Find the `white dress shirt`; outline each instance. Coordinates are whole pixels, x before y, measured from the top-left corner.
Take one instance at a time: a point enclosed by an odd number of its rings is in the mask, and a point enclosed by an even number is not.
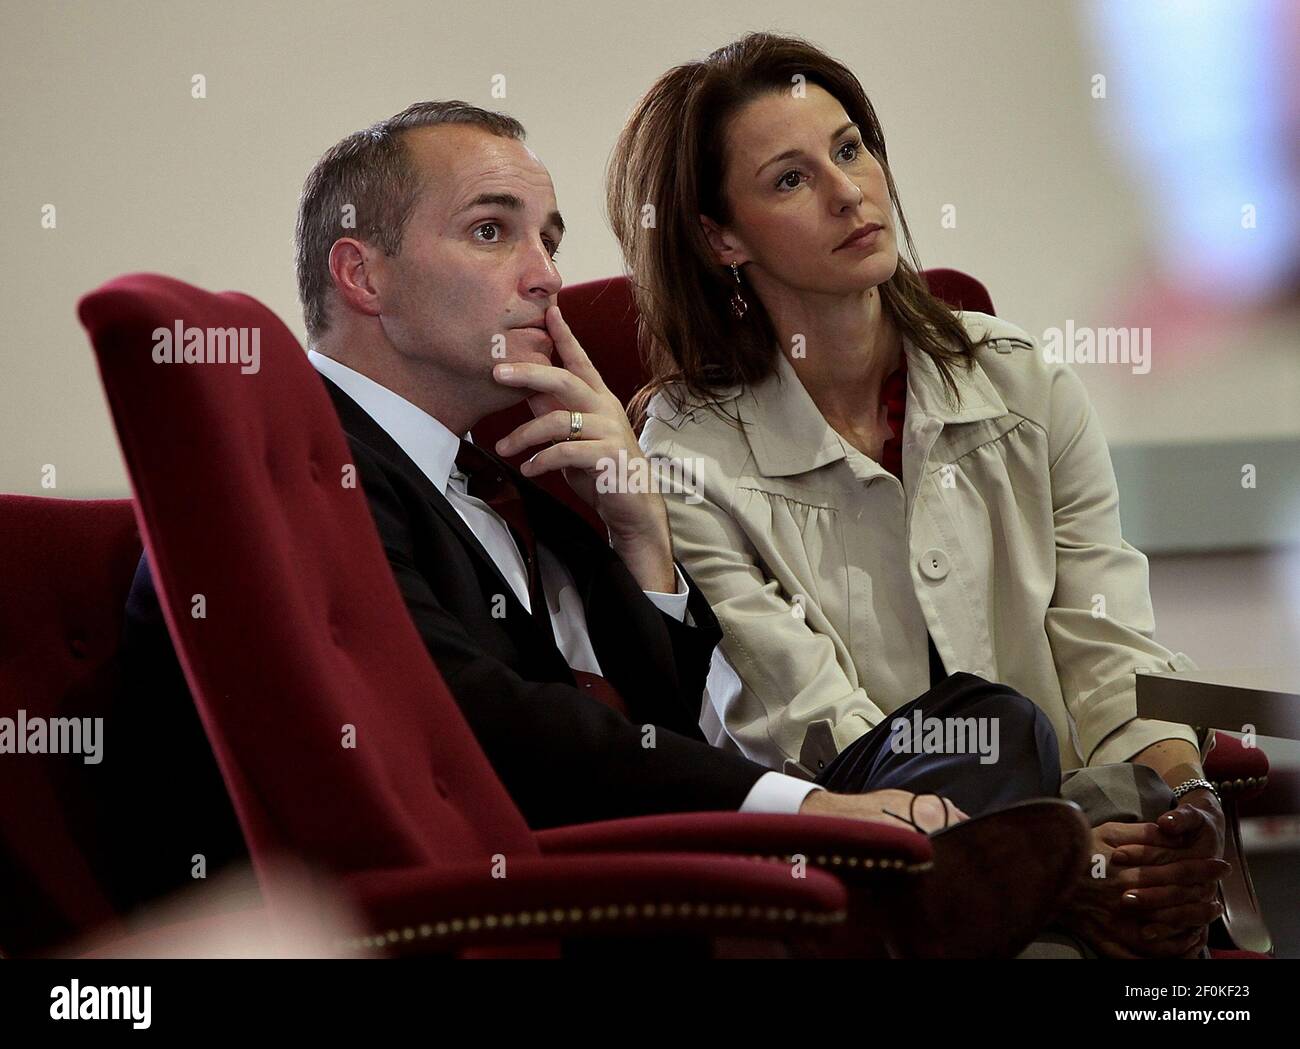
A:
[[[312,349],[307,354],[312,365],[353,399],[405,452],[456,511],[486,551],[522,605],[532,613],[525,561],[505,521],[486,503],[467,494],[467,479],[455,464],[460,439],[444,425],[411,402],[364,375]],[[603,676],[590,640],[584,609],[570,572],[546,547],[538,543],[538,566],[556,643],[570,668]],[[739,809],[743,812],[794,813],[815,785],[801,779],[768,771],[756,781]],[[677,594],[645,591],[646,596],[659,610],[681,622],[687,621],[688,590],[679,568],[674,565],[677,583]]]

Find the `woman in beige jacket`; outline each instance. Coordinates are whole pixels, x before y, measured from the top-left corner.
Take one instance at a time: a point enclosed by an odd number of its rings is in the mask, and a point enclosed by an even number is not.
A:
[[[671,466],[677,490],[666,495],[676,552],[714,608],[725,635],[709,688],[718,742],[778,769],[810,776],[931,686],[931,644],[947,673],[968,672],[1018,690],[1051,719],[1064,770],[1135,762],[1180,790],[1179,838],[1160,836],[1154,823],[1142,824],[1144,837],[1095,839],[1098,852],[1163,872],[1164,937],[1203,927],[1213,879],[1162,864],[1222,855],[1222,810],[1202,779],[1197,737],[1189,726],[1136,717],[1135,672],[1193,668],[1190,660],[1155,643],[1146,558],[1121,537],[1116,487],[1104,436],[1078,377],[1067,366],[1049,363],[1023,329],[988,315],[953,313],[928,294],[914,264],[899,254],[899,233],[914,259],[876,116],[853,73],[804,41],[756,34],[664,75],[635,109],[610,162],[609,211],[632,273],[652,381],[635,403],[645,452]],[[882,391],[900,373],[907,378],[901,433],[892,433]],[[900,477],[881,464],[892,441],[901,441]]]

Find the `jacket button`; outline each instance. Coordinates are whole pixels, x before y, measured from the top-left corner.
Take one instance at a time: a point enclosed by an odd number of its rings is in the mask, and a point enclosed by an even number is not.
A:
[[[949,561],[944,551],[938,548],[931,548],[924,553],[919,562],[919,569],[925,577],[932,580],[940,580],[946,577],[949,571]]]

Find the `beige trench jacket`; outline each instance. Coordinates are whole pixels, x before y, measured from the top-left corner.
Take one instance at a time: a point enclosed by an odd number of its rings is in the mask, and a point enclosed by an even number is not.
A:
[[[903,440],[903,482],[847,443],[826,422],[783,356],[775,374],[753,388],[726,390],[727,409],[745,422],[744,433],[710,411],[690,405],[676,412],[662,393],[652,401],[640,443],[649,456],[670,458],[682,491],[666,494],[675,551],[717,613],[725,635],[708,689],[716,717],[714,741],[778,770],[813,774],[843,748],[929,687],[927,626],[949,674],[963,670],[1015,687],[1048,713],[1060,743],[1063,770],[1124,761],[1161,738],[1197,739],[1189,726],[1136,718],[1135,670],[1196,669],[1193,661],[1154,642],[1147,559],[1121,537],[1116,484],[1104,435],[1081,380],[1068,366],[1048,363],[1024,330],[988,314],[959,314],[972,336],[990,335],[971,372],[956,370],[962,406],[949,408],[936,366],[905,338],[909,376]]]

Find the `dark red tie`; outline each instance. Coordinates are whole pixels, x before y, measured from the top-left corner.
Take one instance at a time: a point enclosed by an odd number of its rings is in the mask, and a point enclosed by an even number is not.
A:
[[[537,562],[535,538],[527,518],[522,498],[512,478],[507,471],[476,446],[462,439],[456,459],[457,466],[467,477],[467,493],[489,505],[505,522],[513,534],[524,557],[533,614],[549,627],[549,616]]]
[[[461,440],[456,460],[457,467],[467,476],[467,493],[489,505],[505,522],[513,534],[524,556],[528,577],[530,600],[534,616],[553,639],[553,632],[537,559],[535,537],[526,515],[522,498],[511,475],[481,450],[469,442]],[[626,716],[627,708],[620,695],[608,680],[599,675],[571,669],[580,689],[590,696]]]
[[[608,679],[596,674],[570,668],[580,689],[593,698],[626,717],[628,713],[626,705],[621,696]]]

